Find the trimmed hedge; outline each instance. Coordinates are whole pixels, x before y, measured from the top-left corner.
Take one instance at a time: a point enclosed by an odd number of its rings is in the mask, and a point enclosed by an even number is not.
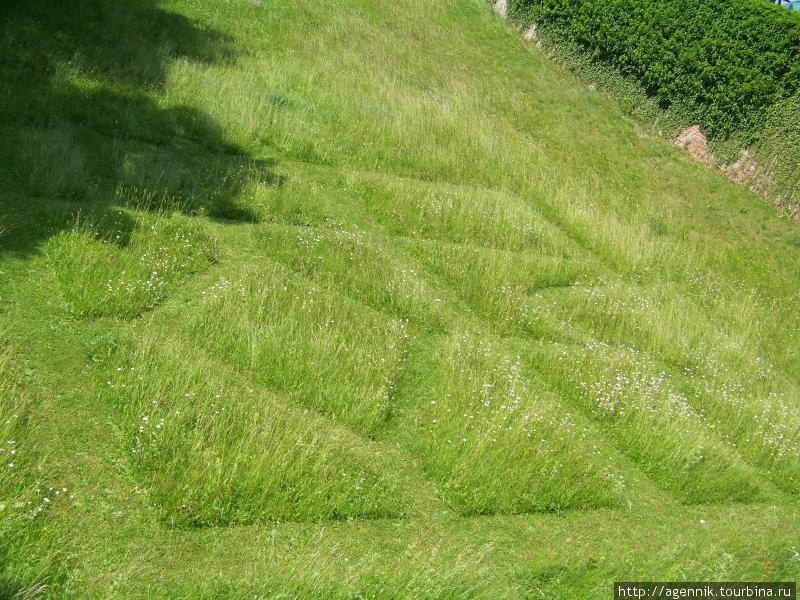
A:
[[[640,82],[647,94],[657,99],[662,108],[679,109],[690,120],[699,123],[710,137],[724,138],[738,132],[750,142],[756,139],[770,107],[800,91],[800,13],[790,11],[764,0],[718,0],[713,2],[696,0],[509,0],[509,13],[514,20],[525,25],[534,22],[558,33],[586,50],[594,60],[613,67],[624,75]]]

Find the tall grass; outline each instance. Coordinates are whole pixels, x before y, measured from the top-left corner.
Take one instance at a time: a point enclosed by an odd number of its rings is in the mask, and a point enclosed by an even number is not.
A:
[[[446,319],[434,284],[428,281],[409,258],[398,253],[396,248],[370,233],[358,229],[324,228],[297,228],[271,227],[259,237],[259,248],[289,268],[330,289],[338,290],[378,311],[421,327],[439,329]]]
[[[426,357],[409,369],[416,374],[403,388],[410,401],[402,423],[407,430],[399,435],[421,457],[423,466],[440,485],[444,496],[459,513],[464,515],[547,511],[617,505],[624,486],[624,475],[611,464],[583,420],[564,408],[556,397],[537,381],[526,375],[522,358],[497,340],[467,332],[457,332],[425,348]]]
[[[758,497],[759,484],[753,473],[732,448],[708,429],[704,413],[693,405],[692,400],[681,392],[656,362],[634,348],[623,346],[614,347],[602,342],[590,342],[576,346],[542,345],[541,350],[529,358],[533,367],[566,399],[582,409],[583,414],[592,416],[619,449],[637,462],[652,478],[687,502],[703,502],[729,500],[747,501]]]
[[[177,345],[155,331],[153,336],[124,345],[112,361],[104,395],[119,412],[119,434],[139,482],[152,497],[165,524],[182,527],[216,526],[290,520],[304,521],[388,517],[400,517],[412,512],[418,499],[410,486],[409,476],[393,462],[391,453],[346,429],[293,404],[285,397],[256,386],[244,385],[201,352]],[[181,366],[177,370],[170,357],[181,356]]]
[[[71,200],[80,198],[86,193],[89,187],[87,180],[88,172],[88,158],[77,138],[74,128],[63,124],[50,130],[31,129],[25,132],[20,143],[17,160],[20,178],[28,191],[33,195],[45,197],[49,200]]]
[[[314,285],[280,267],[268,265],[251,269],[230,278],[223,276],[203,292],[204,301],[191,322],[190,328],[192,339],[209,351],[223,357],[257,382],[287,394],[296,402],[330,417],[367,435],[377,430],[392,412],[392,381],[402,355],[405,333],[405,322],[364,308],[345,296]]]
[[[795,450],[800,442],[800,426],[796,418],[796,384],[784,376],[760,351],[757,309],[739,294],[729,297],[727,302],[736,303],[740,314],[731,316],[731,304],[725,303],[723,314],[716,315],[696,303],[696,295],[683,293],[671,285],[646,287],[623,285],[607,285],[573,289],[565,296],[553,298],[543,306],[603,343],[621,347],[620,355],[632,349],[651,363],[653,356],[670,375],[660,375],[702,419],[702,427],[725,442],[756,465],[780,487],[794,490],[799,473]],[[711,290],[719,303],[723,292],[712,286]]]
[[[14,468],[0,469],[0,596],[37,591],[54,597],[154,597],[441,598],[606,597],[611,577],[767,579],[797,575],[792,545],[798,534],[798,416],[800,301],[796,256],[800,233],[750,195],[654,139],[519,38],[477,0],[345,0],[287,3],[90,0],[74,11],[44,0],[12,5],[0,29],[0,206],[0,318],[9,332],[0,349],[0,456],[16,448]],[[55,471],[68,485],[45,481]]]
[[[153,307],[190,275],[217,259],[219,251],[217,240],[206,233],[201,223],[173,214],[158,218],[143,214],[136,215],[119,210],[99,218],[79,215],[73,227],[51,238],[46,245],[45,251],[56,277],[62,297],[70,312],[77,316],[86,317],[110,316],[129,317],[135,316]]]
[[[532,253],[511,252],[464,245],[452,245],[424,241],[408,244],[411,254],[416,257],[424,268],[440,277],[447,289],[474,310],[496,331],[509,335],[517,334],[554,339],[569,335],[563,325],[546,312],[535,310],[534,296],[543,291],[567,287],[594,276],[583,261]]]
[[[25,467],[30,467],[32,461],[25,443],[26,424],[31,406],[31,401],[21,388],[20,374],[14,363],[14,358],[9,349],[5,347],[0,354],[0,416],[0,502],[2,509],[0,523],[0,531],[4,534],[1,539],[9,539],[14,530],[13,526],[22,514],[21,505],[27,475]],[[4,550],[0,549],[0,557]]]

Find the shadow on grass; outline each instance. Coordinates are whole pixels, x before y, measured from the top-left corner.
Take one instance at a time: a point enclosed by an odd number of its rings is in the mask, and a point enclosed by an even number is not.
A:
[[[42,241],[69,223],[77,212],[96,214],[100,221],[120,221],[116,207],[201,213],[220,219],[256,221],[259,216],[240,199],[246,186],[250,184],[280,186],[283,179],[270,171],[275,161],[256,160],[226,139],[218,124],[201,110],[186,106],[161,106],[158,93],[166,83],[168,63],[177,58],[206,63],[228,60],[234,55],[228,37],[161,8],[155,0],[9,1],[0,10],[0,134],[4,140],[0,148],[0,234],[0,251],[27,253],[36,249]],[[114,219],[103,218],[103,213],[113,210]]]
[[[162,8],[155,0],[2,0],[0,8],[0,257],[15,256],[24,259],[36,252],[50,236],[73,223],[78,214],[91,214],[93,221],[121,233],[119,244],[124,245],[138,222],[119,208],[127,207],[143,210],[179,210],[190,214],[203,213],[220,219],[257,220],[258,216],[239,200],[248,184],[281,186],[281,179],[269,171],[275,162],[255,159],[226,139],[218,123],[196,108],[163,104],[160,93],[166,84],[169,63],[178,59],[210,64],[232,58],[230,39]],[[65,565],[33,554],[39,529],[39,520],[13,530],[0,526],[0,598],[31,597],[59,588]]]

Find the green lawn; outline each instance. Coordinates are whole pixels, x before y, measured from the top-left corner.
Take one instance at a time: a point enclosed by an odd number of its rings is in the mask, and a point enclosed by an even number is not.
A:
[[[614,580],[797,580],[800,575],[800,228],[746,191],[670,147],[554,64],[478,0],[170,0],[12,1],[0,10],[0,552],[0,598],[486,598],[609,598]]]

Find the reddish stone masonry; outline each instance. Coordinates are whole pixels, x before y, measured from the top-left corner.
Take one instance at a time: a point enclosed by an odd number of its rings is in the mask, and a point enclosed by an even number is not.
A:
[[[684,131],[674,139],[673,144],[679,147],[687,150],[692,157],[700,161],[709,163],[714,161],[709,151],[706,136],[703,134],[699,125],[695,124]]]

